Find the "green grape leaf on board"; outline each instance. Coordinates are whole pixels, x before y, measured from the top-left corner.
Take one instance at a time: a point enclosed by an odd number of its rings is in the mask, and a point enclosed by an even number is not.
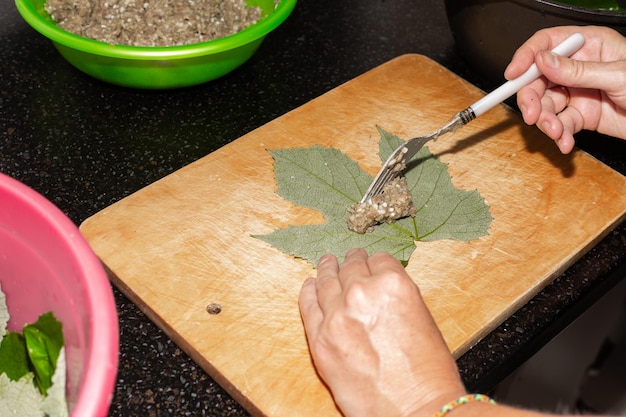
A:
[[[326,221],[322,224],[292,225],[265,235],[254,236],[287,253],[315,264],[322,255],[330,253],[342,260],[347,250],[357,247],[365,248],[368,253],[382,251],[387,252],[406,265],[415,247],[415,241],[431,241],[445,239],[469,241],[487,234],[492,217],[484,200],[476,190],[468,191],[454,188],[446,165],[432,155],[427,147],[423,147],[408,165],[404,173],[417,211],[417,216],[379,225],[371,233],[357,234],[347,228],[348,207],[361,199],[374,178],[362,170],[357,163],[338,149],[318,146],[308,148],[268,150],[274,159],[274,169],[279,195],[297,205],[321,211]],[[378,127],[381,138],[379,142],[379,154],[382,162],[404,141]]]

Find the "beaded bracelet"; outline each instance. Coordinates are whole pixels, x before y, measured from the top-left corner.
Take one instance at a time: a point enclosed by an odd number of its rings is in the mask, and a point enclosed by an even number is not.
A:
[[[443,406],[439,411],[435,413],[434,417],[443,417],[451,411],[460,406],[472,402],[480,402],[492,404],[496,404],[494,400],[487,396],[482,394],[468,394],[458,398]]]

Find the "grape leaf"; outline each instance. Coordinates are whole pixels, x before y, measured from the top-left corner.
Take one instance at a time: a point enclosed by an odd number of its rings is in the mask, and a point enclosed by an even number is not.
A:
[[[66,373],[67,365],[65,359],[65,347],[62,347],[59,353],[56,365],[56,368],[52,377],[52,384],[48,390],[42,405],[42,410],[44,414],[50,417],[67,417],[69,413],[65,394],[66,384]]]
[[[318,146],[307,148],[268,150],[274,159],[274,169],[279,195],[297,205],[321,211],[326,221],[322,224],[292,225],[265,235],[254,236],[289,254],[315,264],[323,254],[332,253],[341,261],[346,251],[352,248],[361,247],[372,253],[380,251],[388,252],[406,265],[415,247],[415,241],[431,241],[443,239],[469,241],[487,234],[492,217],[484,200],[476,190],[470,191],[455,189],[445,164],[432,155],[427,147],[423,147],[408,165],[404,173],[417,211],[417,216],[376,226],[373,232],[360,235],[349,230],[346,223],[349,206],[361,199],[374,178],[362,170],[356,162],[337,149]],[[379,154],[382,162],[404,141],[378,127],[381,137],[379,143]]]
[[[35,382],[42,394],[46,395],[48,389],[52,384],[52,378],[55,371],[58,358],[64,343],[64,339],[61,324],[50,311],[39,316],[38,320],[34,323],[24,326],[23,333],[25,338],[29,356],[35,377]]]
[[[2,340],[0,344],[0,374],[2,373],[6,374],[9,378],[15,381],[18,380],[30,372],[28,356],[28,351],[25,339],[21,333],[15,332],[7,332]]]
[[[41,408],[44,400],[43,397],[33,383],[34,373],[28,373],[16,381],[12,381],[6,374],[0,374],[0,404],[2,408],[7,414],[2,414],[5,415],[18,417],[39,417],[43,416]]]
[[[0,346],[0,410],[7,410],[10,416],[28,417],[33,416],[67,417],[69,413],[65,396],[66,378],[66,367],[63,343],[62,325],[51,312],[41,315],[35,324],[27,324],[24,328],[24,333],[12,332],[4,332]],[[10,317],[6,303],[6,298],[0,287],[0,328],[5,330]],[[46,358],[42,355],[44,349],[52,357]],[[33,328],[36,341],[32,342]],[[42,378],[44,386],[42,390],[41,382]],[[35,360],[30,357],[34,354]]]
[[[6,302],[6,297],[3,292],[0,284],[0,339],[4,337],[6,330],[7,325],[10,318],[8,311],[8,308]]]

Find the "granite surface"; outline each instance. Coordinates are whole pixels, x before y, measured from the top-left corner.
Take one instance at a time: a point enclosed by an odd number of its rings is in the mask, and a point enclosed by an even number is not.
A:
[[[0,0],[0,170],[37,190],[64,211],[76,224],[116,201],[308,101],[378,65],[405,53],[424,54],[487,91],[501,80],[484,80],[458,57],[446,17],[444,3],[439,0],[385,0],[301,1],[288,21],[268,37],[253,58],[238,70],[216,81],[195,87],[172,91],[139,91],[105,84],[88,77],[66,63],[47,39],[35,32],[19,17],[12,0]],[[114,290],[121,332],[119,373],[109,416],[244,416],[248,413],[118,291]],[[519,311],[458,360],[459,367],[470,389],[486,391],[624,276],[626,253],[626,230],[622,224]],[[626,142],[584,133],[578,140],[581,147],[620,172],[625,173]]]

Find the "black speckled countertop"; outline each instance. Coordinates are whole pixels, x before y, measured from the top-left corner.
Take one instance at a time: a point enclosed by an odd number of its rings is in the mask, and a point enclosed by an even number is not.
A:
[[[443,0],[387,0],[301,1],[285,24],[269,36],[252,59],[230,75],[201,86],[173,91],[138,91],[112,86],[92,79],[67,64],[47,39],[35,32],[19,17],[12,0],[0,1],[0,169],[46,196],[78,224],[99,210],[279,116],[378,65],[405,53],[424,54],[487,91],[501,80],[486,81],[470,69],[457,54],[446,16]],[[461,371],[470,389],[486,391],[622,278],[626,268],[626,228],[621,225],[515,314],[458,360]],[[118,379],[109,416],[248,416],[245,411],[141,312],[118,291],[114,290],[119,315],[121,338]],[[626,173],[626,142],[586,134],[579,137],[579,146],[622,173]]]

